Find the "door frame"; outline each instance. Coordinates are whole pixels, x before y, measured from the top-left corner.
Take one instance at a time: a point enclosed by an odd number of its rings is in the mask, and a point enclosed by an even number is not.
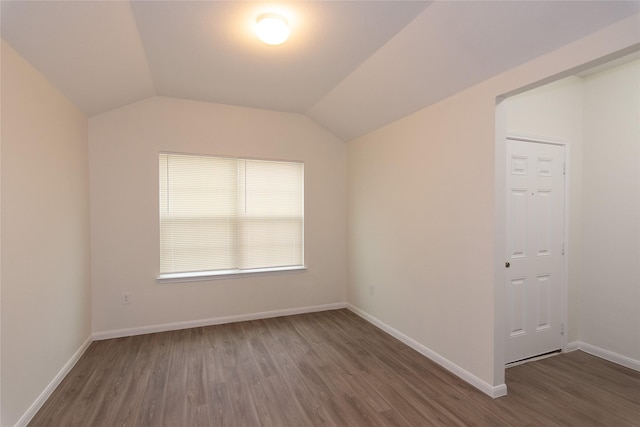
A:
[[[564,249],[563,264],[563,271],[561,279],[561,285],[560,316],[562,324],[561,343],[561,353],[567,352],[568,338],[568,307],[569,251],[570,247],[569,242],[569,206],[570,194],[569,190],[570,168],[569,164],[570,157],[569,153],[570,145],[568,141],[564,139],[544,136],[531,135],[511,132],[507,132],[505,139],[503,157],[503,164],[507,163],[507,145],[509,140],[540,144],[560,146],[564,148],[564,162],[565,166],[563,183],[564,197],[563,232]],[[507,194],[506,190],[507,174],[506,165],[503,175],[505,192],[503,190],[503,216],[506,221],[506,202]],[[506,243],[506,223],[503,224],[505,241],[503,249],[503,260],[507,260]],[[506,298],[504,298],[504,303],[502,307],[504,313],[507,309]],[[503,360],[506,350],[506,344],[504,344],[503,351]],[[506,341],[506,334],[503,332],[503,340]],[[502,283],[504,294],[504,279]],[[506,318],[506,313],[502,315]]]

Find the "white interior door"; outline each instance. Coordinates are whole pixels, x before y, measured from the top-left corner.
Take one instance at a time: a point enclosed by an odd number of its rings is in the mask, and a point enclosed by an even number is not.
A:
[[[565,150],[564,146],[507,139],[507,190],[506,213],[507,223],[506,298],[507,306],[506,363],[512,362],[561,349],[563,329],[562,320],[562,292],[564,277],[564,260]]]

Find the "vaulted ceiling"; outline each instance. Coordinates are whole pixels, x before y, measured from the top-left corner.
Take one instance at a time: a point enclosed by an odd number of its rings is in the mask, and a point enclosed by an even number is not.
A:
[[[305,114],[346,141],[375,129],[492,76],[587,35],[617,21],[640,13],[640,1],[299,1],[275,2],[219,1],[1,1],[1,36],[89,116],[157,95]],[[286,43],[279,46],[265,45],[254,36],[252,26],[260,13],[277,10],[288,18],[292,35]]]

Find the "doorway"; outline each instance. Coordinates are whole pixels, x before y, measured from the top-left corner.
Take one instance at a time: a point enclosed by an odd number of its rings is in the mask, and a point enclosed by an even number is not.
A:
[[[638,335],[639,328],[638,257],[640,250],[637,218],[640,207],[638,193],[640,125],[637,120],[639,108],[637,93],[640,62],[636,53],[594,70],[581,70],[574,75],[526,91],[509,93],[496,99],[496,200],[495,305],[496,309],[495,336],[495,382],[504,381],[508,324],[506,282],[510,270],[504,267],[509,255],[506,246],[507,136],[521,137],[525,140],[564,144],[571,170],[567,169],[566,186],[565,292],[562,297],[564,333],[561,340],[561,351],[582,350],[627,367],[639,370]],[[549,141],[540,135],[553,135],[553,140]]]

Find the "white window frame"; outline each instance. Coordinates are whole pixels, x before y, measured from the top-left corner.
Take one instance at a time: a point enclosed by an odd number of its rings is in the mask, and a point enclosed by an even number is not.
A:
[[[159,152],[159,159],[161,160],[163,155],[168,156],[174,155],[181,156],[224,159],[249,162],[273,162],[294,163],[302,166],[302,212],[302,244],[301,251],[302,261],[300,265],[294,265],[270,267],[261,268],[227,269],[196,271],[172,272],[160,273],[157,277],[158,283],[175,282],[183,282],[230,278],[240,276],[247,276],[281,274],[287,274],[305,271],[307,268],[305,264],[304,219],[304,163],[300,161],[247,158],[243,157],[234,157],[199,154],[167,152]],[[162,197],[158,191],[159,196],[158,211],[161,215],[162,206],[161,202]],[[161,177],[160,170],[157,176]],[[241,241],[240,236],[237,241]],[[158,187],[162,187],[160,183]],[[162,246],[158,249],[162,250]]]

